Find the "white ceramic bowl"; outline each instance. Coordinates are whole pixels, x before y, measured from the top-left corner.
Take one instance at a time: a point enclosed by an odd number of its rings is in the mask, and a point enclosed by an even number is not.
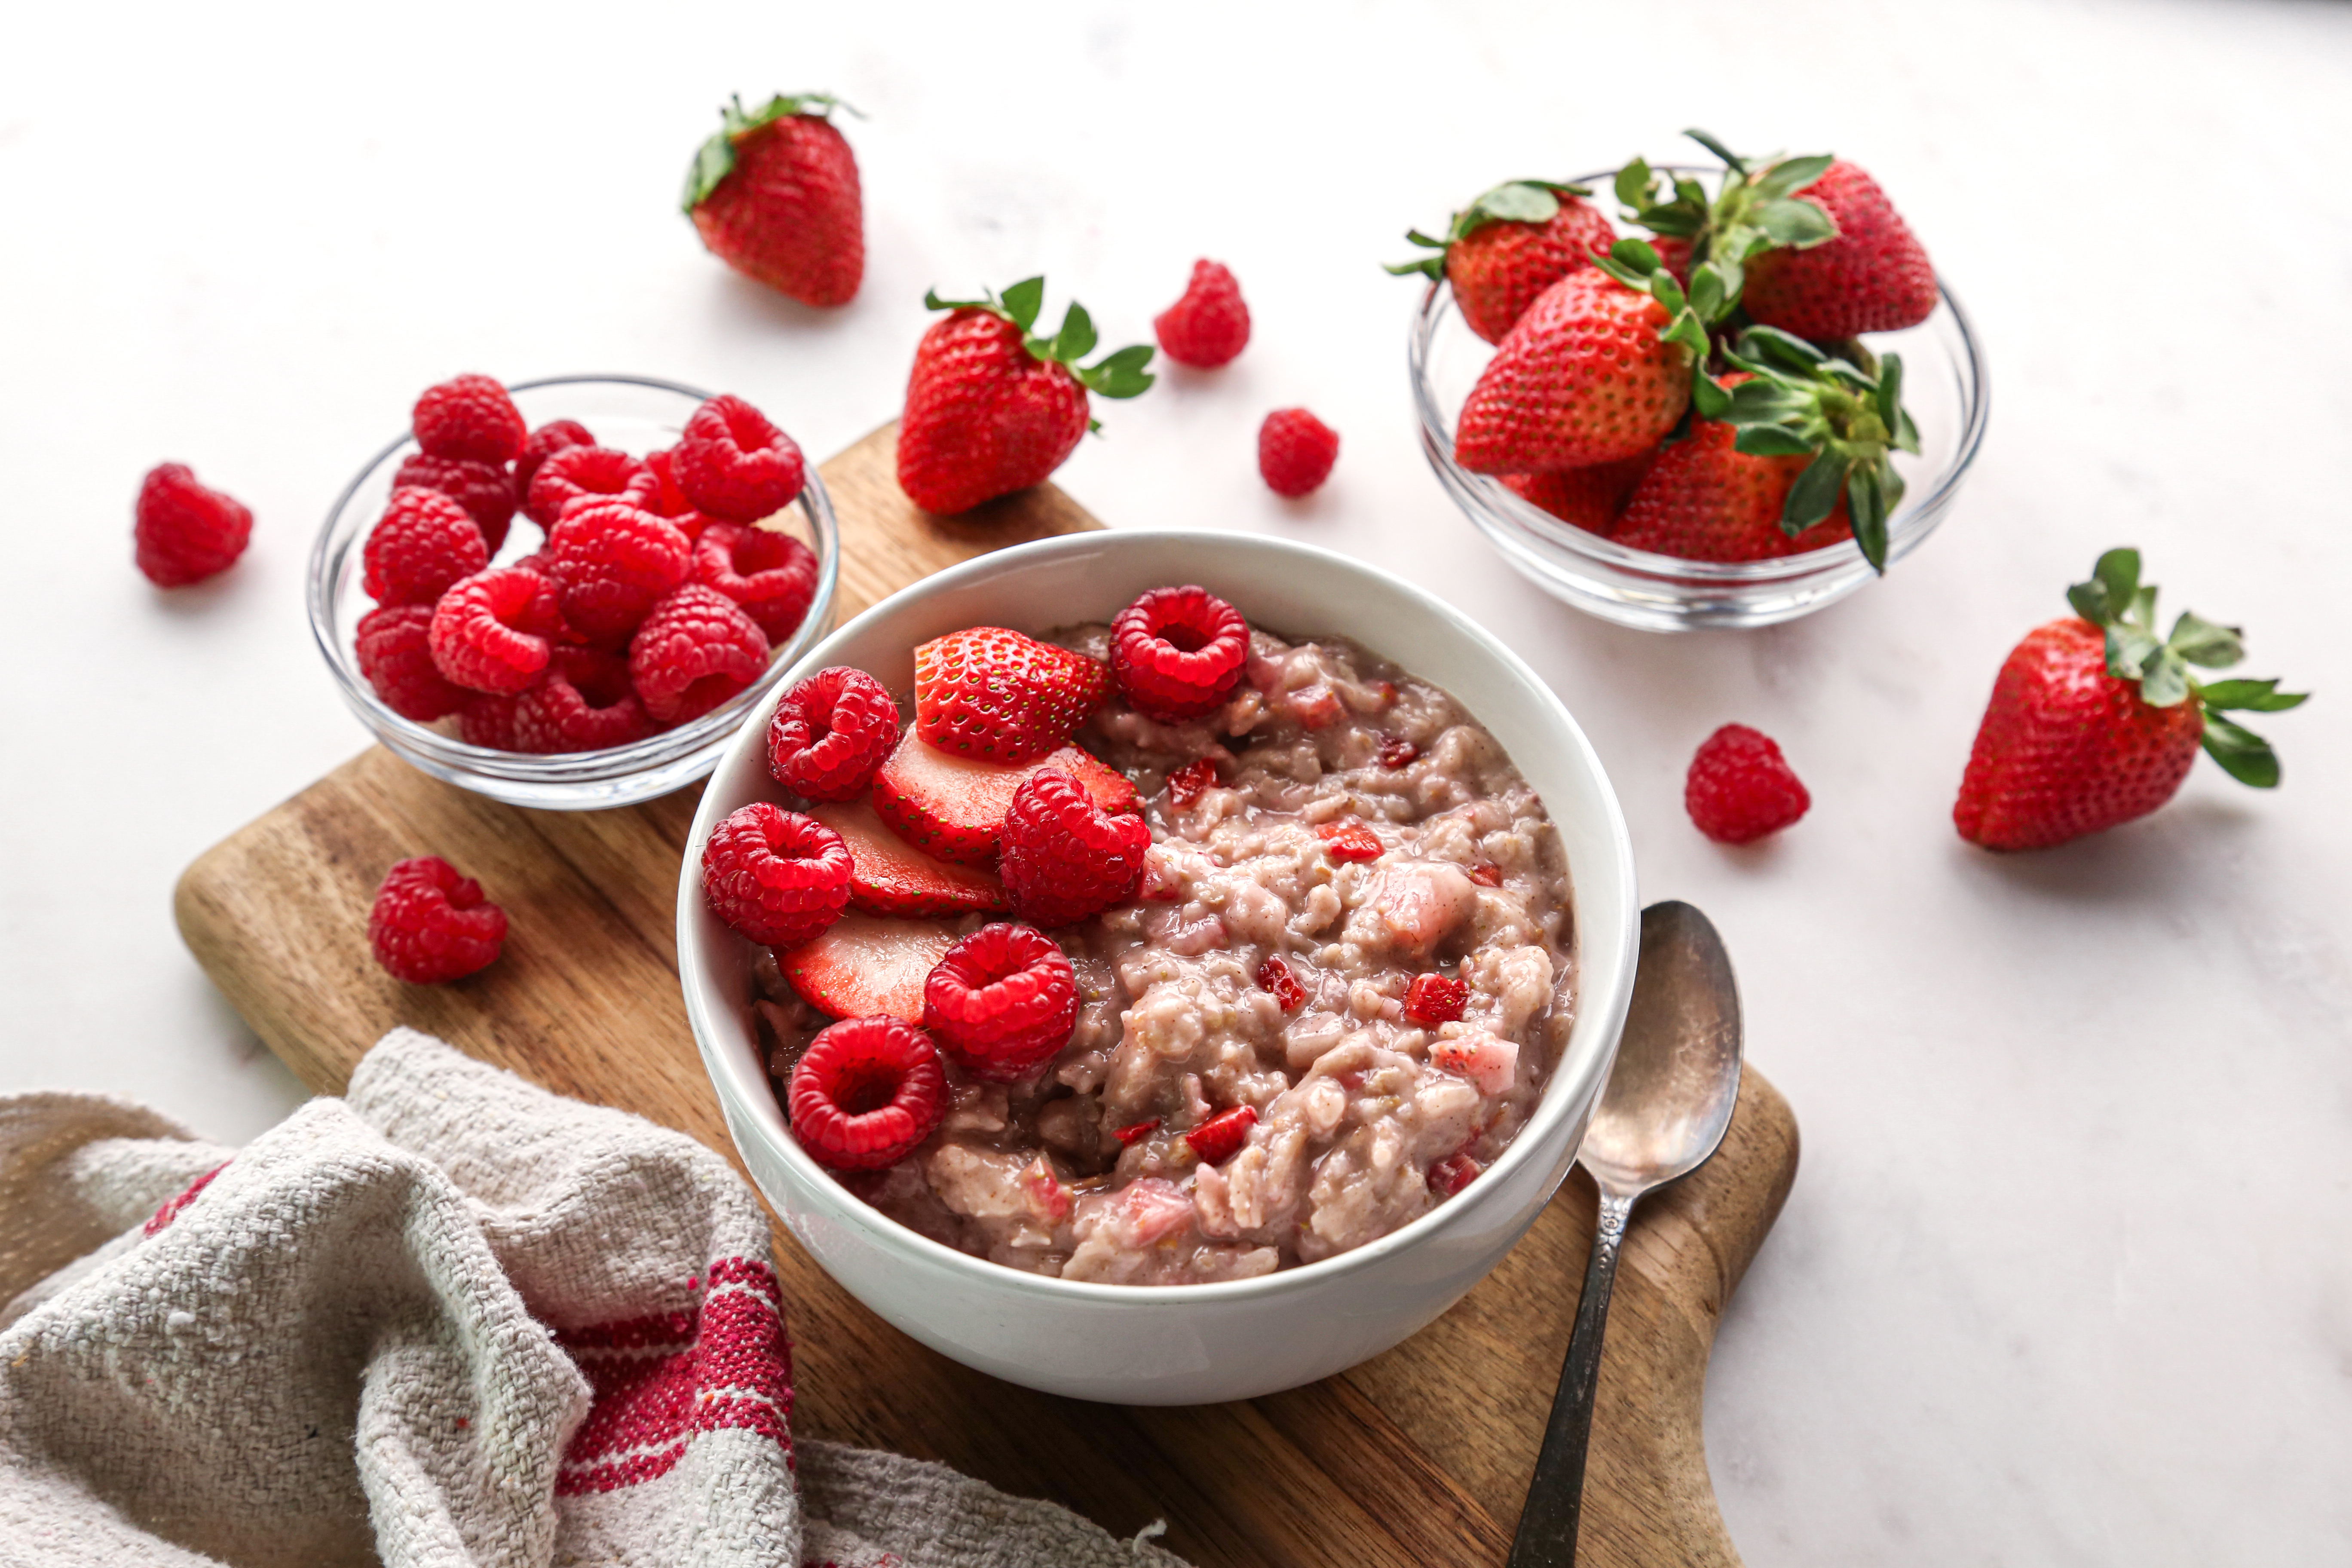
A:
[[[896,690],[911,687],[914,646],[955,628],[992,623],[1033,632],[1108,616],[1150,586],[1196,582],[1230,599],[1252,621],[1286,635],[1341,634],[1454,694],[1496,735],[1538,793],[1562,837],[1573,888],[1579,1010],[1564,1056],[1529,1123],[1492,1168],[1429,1215],[1376,1242],[1333,1258],[1253,1279],[1171,1288],[1110,1286],[1037,1277],[961,1254],[896,1224],[843,1189],[791,1137],[751,1020],[752,948],[709,913],[698,885],[701,847],[719,819],[751,800],[781,798],[766,770],[766,710],[747,721],[709,780],[687,847],[678,891],[678,963],[689,1019],[735,1142],[754,1179],[802,1245],[838,1282],[892,1324],[965,1365],[1052,1394],[1129,1404],[1195,1404],[1251,1397],[1330,1375],[1389,1348],[1439,1315],[1486,1274],[1525,1231],[1566,1174],[1617,1047],[1635,969],[1638,915],[1630,840],[1617,800],[1594,751],[1558,697],[1516,656],[1465,616],[1398,578],[1327,551],[1270,539],[1181,531],[1076,534],[1004,550],[927,579],[866,611],[804,656],[790,679],[837,663],[866,668]]]

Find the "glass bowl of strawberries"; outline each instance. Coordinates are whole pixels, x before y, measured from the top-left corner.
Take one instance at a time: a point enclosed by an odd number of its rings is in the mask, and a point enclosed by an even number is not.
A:
[[[1967,315],[1876,184],[1854,165],[1827,157],[1740,161],[1706,141],[1726,166],[1634,164],[1563,183],[1515,182],[1481,195],[1433,246],[1440,254],[1402,267],[1431,277],[1410,335],[1409,362],[1424,453],[1448,494],[1516,569],[1570,605],[1616,624],[1658,631],[1769,626],[1811,613],[1855,591],[1919,545],[1944,517],[1981,443],[1989,408],[1982,349]],[[1695,238],[1730,261],[1691,266]],[[1622,223],[1599,210],[1613,186]]]
[[[837,523],[824,485],[795,444],[747,402],[649,377],[556,377],[508,385],[468,374],[428,389],[414,408],[411,429],[376,454],[337,498],[313,549],[308,590],[312,632],[347,703],[383,744],[428,774],[515,805],[593,810],[653,799],[707,775],[749,712],[770,700],[788,668],[830,629],[838,570]]]

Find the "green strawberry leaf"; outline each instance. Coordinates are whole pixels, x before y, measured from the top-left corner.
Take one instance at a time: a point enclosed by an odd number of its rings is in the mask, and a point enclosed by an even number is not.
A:
[[[2158,593],[2158,586],[2151,584],[2143,584],[2133,595],[2129,605],[2126,612],[2126,618],[2137,625],[2153,630],[2156,620],[2156,607]]]
[[[1635,290],[1647,292],[1652,273],[1630,267],[1611,256],[1601,256],[1595,258],[1595,265],[1616,280]],[[1619,241],[1620,246],[1633,242]]]
[[[2158,645],[2146,657],[2140,688],[2141,700],[2152,707],[2163,708],[2175,706],[2188,700],[2191,689],[2187,666],[2177,651],[2168,646]]]
[[[1731,423],[1744,425],[1777,424],[1803,413],[1808,404],[1801,392],[1760,374],[1731,389],[1732,405],[1727,416]]]
[[[2221,710],[2262,711],[2283,711],[2299,706],[2308,699],[2310,693],[2282,693],[2277,691],[2278,679],[2235,679],[2202,684],[2197,691],[2208,713]]]
[[[1822,450],[1794,481],[1784,504],[1781,524],[1783,532],[1792,537],[1827,518],[1834,509],[1846,476],[1847,459],[1833,451]]]
[[[1689,291],[1690,306],[1703,322],[1713,323],[1725,314],[1736,291],[1727,289],[1720,269],[1714,261],[1702,263],[1694,270]]]
[[[1897,431],[1902,424],[1903,413],[1900,398],[1903,367],[1899,355],[1889,353],[1882,362],[1878,369],[1875,405],[1881,422],[1890,431]]]
[[[1629,207],[1641,207],[1649,204],[1654,183],[1654,176],[1646,160],[1637,155],[1617,172],[1612,182],[1613,193],[1621,203]]]
[[[1045,279],[1040,275],[1020,281],[1007,288],[1002,297],[1002,311],[1026,333],[1031,331],[1041,309]]]
[[[1802,435],[1779,425],[1760,424],[1741,428],[1734,443],[1735,450],[1747,454],[1771,457],[1802,456],[1811,453],[1815,448]],[[1733,390],[1732,396],[1735,401],[1738,393],[1752,382]]]
[[[1829,356],[1812,343],[1780,329],[1762,326],[1750,326],[1742,333],[1739,345],[1742,354],[1751,360],[1779,363],[1801,373],[1809,373],[1829,363]]]
[[[1053,342],[1051,357],[1066,363],[1074,363],[1094,349],[1097,341],[1097,332],[1082,305],[1073,301],[1067,309],[1063,324]]]
[[[1091,391],[1108,398],[1121,399],[1138,396],[1153,385],[1156,377],[1145,369],[1156,352],[1151,345],[1134,344],[1114,352],[1091,366],[1073,369],[1080,381]]]
[[[2108,673],[2119,679],[2135,681],[2143,679],[2150,662],[2162,646],[2153,634],[2141,627],[2124,621],[2114,621],[2106,626],[2105,647]]]
[[[1422,274],[1433,282],[1442,281],[1444,278],[1444,257],[1442,253],[1410,262],[1381,264],[1384,270],[1393,276]]]
[[[731,136],[723,130],[700,145],[689,168],[681,198],[681,210],[690,216],[698,206],[711,195],[735,167],[735,157]]]
[[[1796,199],[1781,199],[1760,203],[1755,213],[1755,225],[1770,247],[1781,248],[1811,248],[1837,237],[1839,231],[1833,219],[1814,201]]]
[[[1627,270],[1640,275],[1645,279],[1660,270],[1663,263],[1654,247],[1634,237],[1616,240],[1610,248],[1607,258]]]
[[[1744,177],[1748,173],[1745,162],[1729,151],[1708,132],[1696,129],[1685,129],[1684,135],[1696,142],[1726,164],[1733,172]]]
[[[2266,741],[2231,721],[2209,711],[2200,742],[2203,748],[2233,779],[2255,788],[2275,788],[2281,781],[2282,770],[2278,757]]]
[[[1815,182],[1824,174],[1836,160],[1831,153],[1780,159],[1752,183],[1758,195],[1768,201],[1788,197]]]
[[[1465,233],[1493,220],[1547,224],[1559,214],[1560,203],[1553,189],[1538,182],[1517,181],[1499,185],[1477,197],[1455,226]]]
[[[1887,524],[1890,504],[1879,467],[1855,464],[1847,478],[1846,491],[1851,525],[1858,546],[1876,573],[1885,574],[1887,542]]]
[[[2245,655],[2242,632],[2239,628],[2221,626],[2205,621],[2185,610],[2176,622],[2167,645],[2186,662],[2207,668],[2224,668],[2240,662]]]
[[[2095,624],[2105,626],[2122,619],[2132,605],[2139,587],[2140,558],[2137,550],[2126,547],[2108,551],[2097,558],[2091,583],[2075,585],[2077,589],[2095,593],[2096,614],[2084,609],[2081,602],[2075,602],[2077,610]],[[2075,590],[2070,589],[2069,596],[2072,603]]]
[[[1703,359],[1695,363],[1691,405],[1700,417],[1718,420],[1729,406],[1731,394],[1706,372]]]
[[[1648,289],[1669,312],[1679,314],[1689,308],[1689,302],[1680,283],[1675,280],[1671,274],[1662,269],[1650,273],[1648,279]]]

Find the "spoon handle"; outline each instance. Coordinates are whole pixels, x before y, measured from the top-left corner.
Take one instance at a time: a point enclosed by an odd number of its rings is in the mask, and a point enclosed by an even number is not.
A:
[[[1605,1323],[1618,1258],[1635,1198],[1613,1193],[1601,1192],[1595,1237],[1555,1401],[1507,1562],[1507,1568],[1573,1568],[1581,1510],[1581,1493]]]

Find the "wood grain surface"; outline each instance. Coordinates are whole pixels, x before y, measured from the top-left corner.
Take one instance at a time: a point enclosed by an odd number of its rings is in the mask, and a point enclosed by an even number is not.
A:
[[[674,883],[698,790],[601,814],[512,809],[430,779],[375,748],[207,851],[180,880],[175,910],[188,946],[266,1043],[317,1091],[340,1092],[358,1058],[392,1026],[409,1024],[556,1091],[646,1114],[735,1156],[684,1017],[673,940]],[[1168,1547],[1203,1565],[1500,1564],[1526,1489],[1570,1326],[1594,1213],[1593,1189],[1578,1173],[1495,1273],[1439,1321],[1387,1354],[1320,1384],[1243,1404],[1172,1409],[1122,1408],[1047,1397],[965,1369],[895,1331],[832,1283],[779,1226],[773,1238],[794,1332],[799,1431],[945,1461],[1014,1493],[1055,1499],[1125,1535],[1164,1518]],[[1616,1285],[1589,1468],[1582,1561],[1601,1565],[1737,1563],[1706,1476],[1700,1420],[1706,1363],[1722,1310],[1783,1203],[1797,1167],[1798,1131],[1786,1101],[1751,1068],[1721,1152],[1691,1179],[1646,1201],[1633,1224]],[[897,490],[894,429],[886,426],[824,466],[845,541],[839,619],[918,577],[1003,544],[1098,526],[1048,486],[950,521],[920,514]],[[394,983],[371,962],[363,927],[376,885],[395,858],[440,853],[477,878],[511,916],[505,956],[484,973],[450,986]]]

